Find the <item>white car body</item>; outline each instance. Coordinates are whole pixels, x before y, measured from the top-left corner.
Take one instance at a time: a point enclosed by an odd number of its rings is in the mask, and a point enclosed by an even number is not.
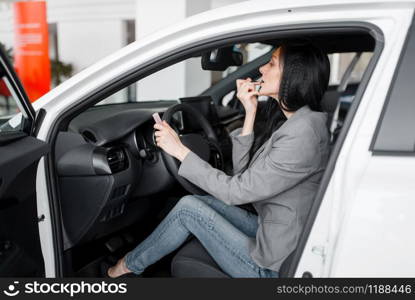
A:
[[[146,37],[120,50],[86,69],[53,90],[34,103],[35,111],[42,107],[47,113],[37,133],[37,139],[48,141],[52,126],[69,108],[77,106],[89,93],[134,68],[139,68],[147,62],[173,51],[211,38],[256,29],[279,26],[337,22],[366,22],[377,26],[383,33],[384,47],[360,103],[343,145],[312,230],[294,276],[301,277],[304,272],[310,272],[315,277],[415,276],[415,261],[410,259],[415,251],[415,242],[410,239],[415,222],[415,186],[413,182],[415,175],[415,157],[373,156],[369,149],[404,42],[413,16],[415,3],[411,1],[381,1],[361,0],[335,1],[331,0],[311,1],[302,0],[272,1],[249,1],[196,15],[176,25]],[[38,214],[46,216],[44,222],[38,223],[47,277],[55,277],[54,248],[47,187],[48,183],[45,170],[46,165],[44,157],[38,165],[37,180],[37,198]]]

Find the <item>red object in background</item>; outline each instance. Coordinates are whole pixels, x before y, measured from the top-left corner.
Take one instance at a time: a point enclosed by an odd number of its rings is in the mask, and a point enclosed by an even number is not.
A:
[[[9,90],[4,81],[5,80],[0,79],[0,95],[8,97],[12,96],[11,95],[11,94]]]
[[[19,2],[13,3],[15,23],[15,39],[14,62],[17,73],[26,91],[31,102],[33,102],[41,96],[50,90],[51,78],[51,71],[48,48],[48,29],[46,17],[46,5],[45,1],[34,1],[32,2]]]

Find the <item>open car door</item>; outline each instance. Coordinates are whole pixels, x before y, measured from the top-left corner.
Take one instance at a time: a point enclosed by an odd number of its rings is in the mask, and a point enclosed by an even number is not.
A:
[[[33,137],[32,131],[35,118],[35,112],[11,64],[0,47],[0,277],[33,277],[44,276],[44,263],[40,245],[38,226],[39,217],[37,213],[36,192],[36,178],[37,166],[40,158],[49,152],[49,145]]]

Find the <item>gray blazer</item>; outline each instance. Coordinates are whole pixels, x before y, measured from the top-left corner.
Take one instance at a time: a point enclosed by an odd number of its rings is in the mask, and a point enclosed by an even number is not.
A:
[[[232,153],[234,172],[233,176],[229,176],[223,172],[214,168],[191,151],[183,161],[179,169],[179,174],[209,193],[229,205],[237,205],[252,203],[258,214],[259,227],[256,236],[256,241],[250,245],[250,254],[253,260],[261,267],[278,271],[283,261],[295,249],[328,159],[329,151],[329,134],[326,124],[327,117],[326,113],[312,111],[308,106],[304,106],[295,112],[258,150],[254,155],[246,171],[240,172],[249,161],[249,151],[254,139],[254,133],[240,137],[241,128],[231,131],[231,136],[233,147]]]

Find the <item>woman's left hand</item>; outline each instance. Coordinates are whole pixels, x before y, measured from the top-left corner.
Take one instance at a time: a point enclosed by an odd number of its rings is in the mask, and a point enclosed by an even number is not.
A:
[[[153,127],[157,130],[155,132],[156,142],[157,146],[163,149],[167,153],[181,161],[182,161],[190,151],[187,147],[183,145],[180,139],[175,130],[174,131],[166,121],[161,121],[163,122],[159,124],[155,123]]]

